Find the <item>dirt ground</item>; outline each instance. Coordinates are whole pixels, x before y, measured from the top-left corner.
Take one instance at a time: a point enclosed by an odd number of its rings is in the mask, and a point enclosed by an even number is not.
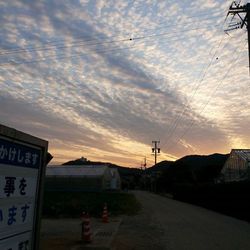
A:
[[[114,244],[117,250],[162,250],[166,249],[171,250],[204,250],[236,250],[243,250],[250,249],[250,224],[246,222],[210,211],[203,208],[180,202],[164,197],[150,193],[139,191],[135,191],[135,195],[142,205],[142,210],[137,216],[123,216],[122,221],[117,234],[114,240]],[[80,240],[80,220],[43,220],[41,239],[41,250],[68,250]],[[96,221],[93,218],[91,227],[95,228]]]
[[[75,244],[80,241],[81,237],[81,231],[80,220],[78,219],[43,219],[42,222],[41,230],[40,245],[40,250],[68,250]]]
[[[115,241],[118,250],[141,250],[145,249],[152,250],[162,250],[166,249],[171,250],[212,250],[236,250],[243,250],[250,249],[250,224],[246,222],[207,210],[203,208],[180,202],[164,197],[146,192],[138,191],[134,194],[141,203],[143,208],[139,215],[131,217],[124,217],[123,223],[120,226],[118,234]]]
[[[159,239],[163,233],[162,229],[153,223],[152,213],[144,209],[139,215],[135,216],[127,216],[123,217],[123,221],[120,226],[118,233],[115,239],[114,245],[115,245],[117,250],[140,250],[145,249],[149,250],[164,249],[164,247]]]
[[[73,248],[77,248],[78,246],[91,247],[95,249],[106,248],[104,249],[111,247],[114,238],[119,228],[121,221],[121,217],[109,217],[109,223],[103,223],[101,218],[90,218],[90,227],[91,237],[92,243],[85,245],[81,240],[81,223],[80,219],[44,219],[42,222],[41,239],[40,250],[65,250],[65,249],[69,250]]]

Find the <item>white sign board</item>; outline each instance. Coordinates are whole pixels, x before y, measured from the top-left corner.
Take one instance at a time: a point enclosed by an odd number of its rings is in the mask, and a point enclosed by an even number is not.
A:
[[[37,216],[38,203],[39,189],[42,166],[42,160],[44,156],[44,149],[38,145],[29,143],[29,141],[20,141],[0,134],[0,250],[28,250],[35,249],[34,238],[38,219]],[[30,136],[26,135],[27,139]]]

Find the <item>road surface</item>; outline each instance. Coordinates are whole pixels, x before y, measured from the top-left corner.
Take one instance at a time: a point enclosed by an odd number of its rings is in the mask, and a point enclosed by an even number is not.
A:
[[[220,249],[231,250],[245,250],[250,249],[250,223],[239,220],[207,210],[203,208],[180,202],[174,200],[150,193],[141,191],[135,191],[134,193],[142,205],[142,210],[138,215],[130,217],[128,216],[124,217],[123,222],[120,226],[118,234],[116,238],[115,243],[117,250],[140,250],[144,249],[151,250],[161,250],[165,249],[172,250],[201,250],[205,249],[212,250]]]

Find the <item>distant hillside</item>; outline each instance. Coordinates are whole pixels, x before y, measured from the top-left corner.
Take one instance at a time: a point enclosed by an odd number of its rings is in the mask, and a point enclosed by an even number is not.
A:
[[[183,165],[183,164],[190,167],[192,166],[203,167],[206,165],[219,165],[224,164],[225,160],[228,158],[229,154],[222,154],[214,153],[216,154],[208,155],[192,155],[186,156],[175,161],[174,164],[181,165],[179,164]]]
[[[226,155],[222,154],[214,154],[206,156],[198,155],[194,155],[186,156],[174,162],[172,166],[173,170],[172,170],[175,178],[177,181],[186,182],[192,181],[197,182],[206,182],[211,181],[216,177],[217,177],[229,155],[227,153]]]
[[[174,163],[173,161],[169,161],[165,160],[166,161],[162,161],[151,167],[146,170],[146,172],[150,173],[156,171],[163,171],[170,168],[173,164]]]
[[[104,162],[89,161],[82,161],[81,157],[80,159],[72,160],[62,164],[63,165],[106,165],[112,168],[117,168],[121,176],[122,175],[132,175],[136,173],[136,174],[140,172],[141,170],[137,168],[131,168],[125,167],[110,163]]]
[[[180,183],[198,184],[201,183],[211,183],[219,174],[223,166],[229,155],[217,154],[213,154],[205,156],[201,155],[194,155],[186,156],[174,162],[172,161],[163,161],[158,163],[154,166],[146,170],[146,173],[155,178],[156,184],[159,189],[171,190],[174,185]],[[85,161],[82,158],[70,161],[69,161],[61,165],[106,165],[112,168],[116,168],[119,172],[121,177],[122,183],[122,187],[131,189],[140,187],[146,188],[152,186],[151,180],[153,179],[145,180],[145,176],[141,170],[137,168],[130,168],[116,165],[111,163],[103,162],[89,161]],[[148,181],[150,183],[145,183]]]
[[[174,192],[176,185],[181,184],[181,185],[185,184],[192,185],[209,183],[213,183],[215,178],[219,175],[224,164],[228,157],[228,155],[218,154],[214,154],[206,156],[198,155],[194,155],[186,156],[174,162],[170,162],[164,161],[157,164],[156,166],[152,167],[152,174],[156,168],[160,168],[162,173],[157,180],[156,187],[158,191],[170,192]]]
[[[91,161],[84,161],[80,158],[81,159],[72,160],[64,163],[61,165],[97,165],[110,164],[108,163],[99,162]]]

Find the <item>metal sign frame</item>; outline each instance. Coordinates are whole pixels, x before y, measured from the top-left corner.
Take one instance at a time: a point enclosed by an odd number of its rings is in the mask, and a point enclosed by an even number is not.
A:
[[[22,148],[28,148],[32,151],[33,150],[39,151],[40,155],[38,165],[36,167],[38,171],[36,179],[36,187],[34,201],[34,207],[32,207],[33,214],[32,215],[33,220],[32,224],[31,241],[31,245],[27,249],[31,250],[35,250],[39,249],[40,227],[41,223],[42,205],[44,185],[45,170],[47,161],[48,142],[39,138],[33,136],[11,128],[5,126],[0,124],[0,139],[8,143],[5,145],[11,145]],[[24,166],[19,161],[13,161],[12,163],[8,163],[6,159],[5,160],[0,158],[0,168],[5,165],[5,168],[10,165],[10,169],[16,167],[21,167],[22,170]],[[0,199],[0,209],[3,205],[4,199]],[[14,235],[9,235],[9,238],[16,236]],[[0,239],[0,243],[1,241],[4,239]],[[21,249],[26,249],[25,247]]]

